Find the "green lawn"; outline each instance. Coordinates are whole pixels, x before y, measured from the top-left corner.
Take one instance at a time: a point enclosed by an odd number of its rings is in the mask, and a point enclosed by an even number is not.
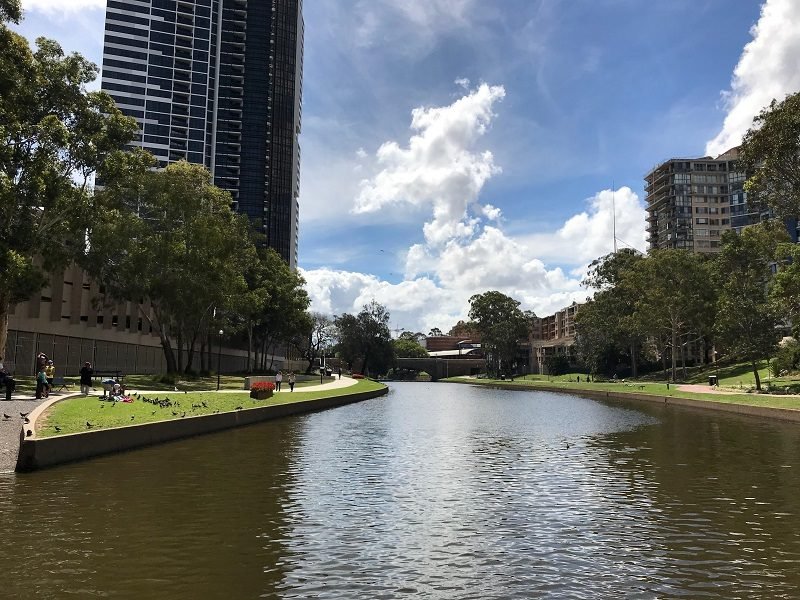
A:
[[[192,377],[182,376],[178,379],[177,385],[167,381],[163,381],[164,375],[147,375],[135,374],[125,375],[123,382],[128,389],[141,389],[171,392],[176,386],[180,392],[186,391],[190,392],[216,390],[217,382],[217,376]],[[220,375],[220,389],[233,389],[244,390],[245,375]],[[32,394],[35,390],[35,378],[31,376],[15,377],[17,385],[16,392]],[[296,388],[318,385],[320,381],[317,375],[312,381],[300,381],[296,382]],[[69,383],[72,391],[79,390],[79,377],[64,377],[65,381]],[[103,391],[99,381],[95,380],[96,390]],[[333,381],[334,377],[324,377],[322,381],[327,382]],[[284,386],[288,386],[284,379]]]
[[[223,412],[304,401],[326,397],[340,396],[380,389],[386,387],[379,383],[365,379],[352,386],[323,391],[300,391],[276,394],[270,399],[259,401],[251,399],[246,391],[240,394],[209,392],[150,394],[149,399],[169,400],[173,405],[163,408],[135,398],[132,403],[102,401],[95,396],[69,398],[54,404],[37,420],[37,435],[43,437],[125,426],[133,424],[152,422]]]
[[[678,390],[675,385],[670,384],[668,388],[666,383],[648,382],[588,383],[582,374],[580,384],[574,379],[570,382],[566,376],[548,380],[547,376],[534,375],[516,379],[512,382],[508,380],[477,379],[467,378],[452,378],[445,380],[454,382],[496,386],[512,389],[516,387],[542,385],[571,391],[592,390],[611,391],[618,394],[636,393],[704,400],[715,402],[778,408],[800,409],[800,398],[766,394],[733,393],[728,394],[706,393],[695,393]]]

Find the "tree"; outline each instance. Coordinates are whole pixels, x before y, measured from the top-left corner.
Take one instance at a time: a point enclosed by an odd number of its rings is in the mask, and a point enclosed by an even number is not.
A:
[[[795,336],[800,335],[800,244],[781,243],[776,250],[776,256],[780,258],[779,266],[771,285],[769,298],[780,315],[790,320],[793,326]]]
[[[489,291],[482,294],[473,295],[470,299],[469,317],[475,324],[480,334],[488,371],[494,374],[510,368],[517,354],[519,339],[527,337],[530,330],[530,318],[518,308],[521,303],[497,291]]]
[[[632,270],[636,264],[645,259],[640,253],[630,249],[623,249],[594,260],[582,285],[596,290],[593,301],[582,307],[576,316],[576,326],[577,348],[580,356],[592,373],[615,371],[618,363],[627,352],[633,378],[638,375],[637,356],[645,340],[634,317],[634,305],[639,292],[625,282],[624,275]]]
[[[384,306],[373,301],[363,307],[357,315],[344,314],[335,318],[335,322],[338,333],[340,355],[347,362],[351,369],[356,362],[360,361],[362,371],[366,374],[373,372],[380,374],[387,372],[393,362],[394,354],[394,347],[392,343],[389,327],[390,314]]]
[[[463,320],[459,320],[456,325],[454,325],[448,333],[448,335],[458,337],[478,337],[479,335],[476,324],[471,322],[467,322]]]
[[[183,366],[183,348],[187,350],[187,371],[191,366],[196,342],[209,331],[207,325],[214,312],[224,312],[235,305],[233,299],[248,291],[244,275],[246,265],[257,259],[251,240],[247,218],[232,212],[230,194],[210,184],[210,174],[202,166],[180,161],[161,171],[135,171],[124,183],[119,179],[98,194],[96,206],[97,216],[90,233],[90,244],[85,263],[88,272],[105,286],[107,296],[118,301],[138,299],[141,315],[159,336],[165,356],[168,372],[178,372]],[[173,351],[173,340],[179,349],[177,360]]]
[[[399,358],[421,358],[428,357],[428,353],[426,349],[420,345],[417,341],[401,337],[393,341],[395,355]]]
[[[334,321],[330,316],[316,312],[312,312],[309,316],[310,327],[305,331],[296,336],[293,341],[293,345],[300,351],[302,355],[309,362],[305,373],[311,373],[314,361],[323,354],[323,352],[331,346],[335,336],[335,332]]]
[[[717,269],[716,276],[720,292],[717,304],[717,313],[714,330],[719,341],[729,354],[749,362],[753,369],[757,390],[761,389],[758,367],[759,361],[769,358],[776,348],[780,335],[776,328],[779,320],[773,305],[768,300],[768,291],[771,274],[770,264],[774,259],[779,242],[789,237],[777,223],[763,223],[745,229],[739,234],[730,230],[724,234],[722,240],[722,250],[715,261]]]
[[[754,119],[754,125],[745,135],[739,150],[738,168],[749,176],[744,186],[750,203],[764,203],[773,209],[778,216],[785,218],[793,218],[800,214],[800,92],[788,96],[781,102],[775,100]]]
[[[0,348],[6,347],[9,307],[28,298],[45,284],[47,274],[61,269],[84,252],[85,231],[93,220],[90,178],[115,153],[137,134],[136,122],[119,111],[108,93],[87,92],[84,87],[97,77],[98,68],[78,54],[66,55],[56,42],[39,37],[35,53],[24,38],[0,22],[0,274]],[[19,21],[21,4],[15,0],[1,0],[0,20]]]
[[[435,327],[430,330],[430,331],[428,335],[430,337],[439,337],[444,335],[442,331],[439,328]]]
[[[683,350],[686,344],[703,338],[712,329],[716,292],[707,260],[700,255],[678,249],[660,249],[654,251],[644,260],[639,261],[621,274],[621,285],[627,286],[634,299],[634,312],[631,318],[631,326],[644,333],[665,341],[670,350],[672,379],[676,379],[678,351],[683,357]]]
[[[403,331],[400,335],[398,339],[405,340],[409,340],[414,342],[420,345],[422,345],[426,337],[424,333],[420,332]]]

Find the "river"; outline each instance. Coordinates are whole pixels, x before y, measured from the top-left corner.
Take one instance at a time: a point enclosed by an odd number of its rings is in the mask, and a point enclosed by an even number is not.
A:
[[[397,383],[385,398],[23,475],[0,474],[0,598],[94,598],[179,599],[301,598],[358,599],[425,598],[457,599],[518,598],[799,598],[800,582],[800,426],[655,404],[606,403],[566,394],[495,390],[448,383]]]

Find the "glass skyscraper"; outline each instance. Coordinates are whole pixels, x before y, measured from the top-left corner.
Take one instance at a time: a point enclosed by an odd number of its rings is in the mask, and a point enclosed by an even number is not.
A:
[[[141,132],[136,144],[152,152],[161,166],[183,159],[204,165],[212,172],[215,184],[231,192],[235,209],[249,217],[266,235],[266,244],[278,251],[293,269],[297,262],[299,167],[303,48],[302,0],[107,0],[102,78],[102,89],[110,94],[123,112],[137,119]]]

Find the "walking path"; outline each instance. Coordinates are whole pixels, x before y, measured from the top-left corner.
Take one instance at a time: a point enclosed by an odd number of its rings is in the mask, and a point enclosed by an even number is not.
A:
[[[14,393],[10,402],[0,401],[0,473],[14,471],[18,457],[20,436],[24,422],[19,413],[29,414],[46,402],[78,395],[78,392],[64,392],[60,393],[51,393],[49,399],[36,399],[32,393]],[[308,386],[295,387],[296,392],[331,390],[348,387],[356,384],[358,380],[346,376],[327,383]],[[170,393],[164,390],[156,390],[136,389],[130,388],[129,393],[159,394]],[[245,389],[223,389],[219,393],[248,393]],[[284,382],[281,390],[278,394],[290,394],[288,383]],[[3,415],[7,415],[11,418],[6,419]]]
[[[729,395],[734,394],[742,394],[746,392],[743,390],[738,390],[734,388],[722,388],[701,384],[683,384],[677,386],[677,390],[695,393],[705,393]],[[785,394],[781,397],[800,397],[800,395],[794,394]]]

